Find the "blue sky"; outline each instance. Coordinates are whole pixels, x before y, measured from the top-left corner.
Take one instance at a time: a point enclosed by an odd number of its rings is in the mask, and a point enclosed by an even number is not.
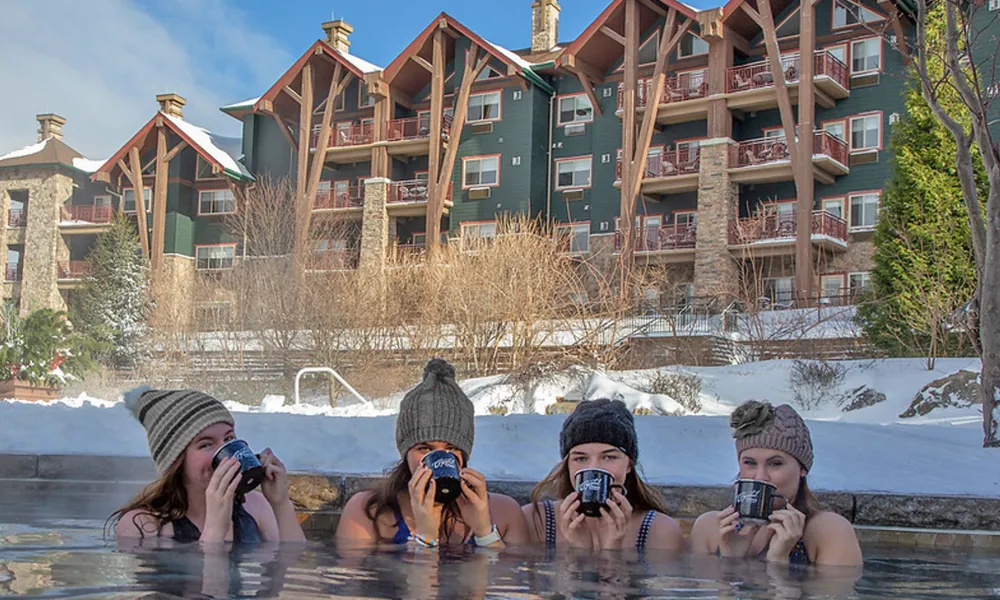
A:
[[[321,22],[341,17],[354,27],[351,52],[380,66],[386,66],[443,10],[483,37],[513,50],[530,46],[531,0],[497,0],[490,2],[455,0],[102,0],[93,3],[76,0],[5,1],[0,29],[0,80],[18,93],[6,95],[0,109],[0,154],[35,143],[36,113],[55,112],[67,118],[64,141],[91,158],[102,159],[114,152],[156,113],[155,94],[174,91],[186,98],[185,119],[224,135],[240,135],[240,123],[217,110],[220,106],[260,95],[322,34]],[[572,41],[612,0],[561,0],[560,41]],[[692,4],[701,7],[717,3],[700,1]],[[52,35],[39,34],[51,28]]]

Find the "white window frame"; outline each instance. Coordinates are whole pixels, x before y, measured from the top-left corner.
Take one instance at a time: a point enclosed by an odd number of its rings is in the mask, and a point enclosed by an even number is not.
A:
[[[126,214],[137,214],[137,206],[133,196],[133,206],[131,210],[126,209],[126,194],[134,192],[134,188],[130,186],[123,188],[121,200],[121,211]],[[150,208],[152,195],[152,187],[143,187],[143,195],[147,210]]]
[[[690,36],[695,39],[692,43],[692,50],[695,50],[700,41],[704,46],[704,51],[694,51],[690,54],[686,54],[682,53],[684,39],[682,38],[678,44],[677,49],[677,55],[678,59],[707,55],[709,52],[709,44],[701,37],[689,31],[685,35],[685,37]]]
[[[880,150],[882,147],[882,138],[883,134],[882,127],[882,113],[870,113],[861,115],[853,116],[848,118],[849,139],[847,140],[851,153],[866,153]],[[865,145],[860,147],[854,146],[854,124],[857,120],[866,122],[870,119],[874,119],[877,123],[878,127],[877,139],[875,145],[868,145],[869,141],[867,137],[868,128],[863,129]]]
[[[592,179],[592,156],[556,159],[556,190],[577,189],[585,189],[591,187]],[[586,164],[586,182],[578,182],[576,178],[577,174],[582,172],[582,169],[575,168]],[[564,185],[560,184],[560,176],[569,171],[572,182],[568,185]],[[568,171],[564,170],[564,166],[568,167]]]
[[[825,131],[829,132],[836,137],[849,144],[848,136],[849,120],[847,119],[838,119],[829,121],[823,122],[821,127]],[[838,135],[831,130],[831,126],[838,126],[841,130],[841,135]]]
[[[475,188],[487,188],[498,187],[500,184],[500,159],[501,155],[486,155],[473,157],[463,158],[462,163],[462,189],[465,190]],[[482,175],[484,171],[481,164],[486,161],[494,161],[495,167],[495,181],[492,183],[483,183]],[[471,184],[467,184],[467,174],[469,165],[473,163],[479,163],[479,183]]]
[[[195,178],[197,181],[217,179],[221,177],[221,174],[217,174],[213,172],[213,165],[206,160],[202,155],[196,153],[196,171]],[[204,166],[207,170],[207,175],[201,175]]]
[[[821,200],[821,210],[829,213],[841,219],[846,221],[845,198],[843,197],[837,197],[835,198],[825,198]],[[836,214],[830,211],[828,206],[836,205],[838,209],[839,215]]]
[[[866,289],[870,289],[871,285],[871,280],[870,271],[860,271],[858,272],[852,272],[848,273],[846,278],[847,284],[847,290],[852,296],[862,292]],[[856,279],[861,280],[861,284],[858,288],[851,282]]]
[[[851,60],[849,66],[851,75],[858,75],[874,73],[882,71],[884,55],[884,49],[881,37],[870,37],[857,40],[852,40],[850,46],[850,52]],[[878,50],[878,66],[875,68],[868,68],[867,63],[869,56],[865,53],[865,68],[859,70],[855,68],[855,61],[859,55],[856,49],[860,44],[867,48],[868,44],[876,43]]]
[[[500,90],[495,90],[491,91],[478,93],[470,95],[468,101],[467,122],[471,124],[500,121],[502,117],[502,94]],[[492,102],[487,103],[485,99],[496,97],[496,116],[487,118],[484,115],[484,108],[493,104]],[[478,115],[474,115],[471,105],[474,99],[480,99],[481,105],[481,109]]]
[[[236,210],[236,200],[235,196],[231,190],[227,188],[218,188],[214,189],[198,190],[198,208],[197,213],[199,216],[235,214]],[[223,193],[223,198],[220,200],[219,198],[208,200],[210,207],[214,204],[216,207],[221,203],[224,207],[228,204],[232,210],[211,210],[207,211],[203,210],[203,203],[206,202],[205,196],[211,194]]]
[[[495,239],[497,232],[497,225],[495,221],[487,221],[483,222],[477,222],[461,223],[460,228],[460,232],[463,239],[467,241],[480,240]]]
[[[673,214],[673,220],[676,225],[697,225],[697,210],[686,210],[684,211],[675,211]]]
[[[794,277],[790,276],[784,277],[769,277],[764,279],[764,292],[766,296],[768,282],[775,282],[773,302],[788,302],[794,300]]]
[[[589,253],[589,247],[590,225],[589,221],[581,223],[577,223],[558,225],[554,228],[557,236],[569,236],[569,248],[565,253],[577,255]],[[583,240],[582,247],[576,247],[575,242],[579,239]]]
[[[368,92],[367,86],[363,80],[359,80],[358,87],[358,108],[360,109],[375,106],[376,101],[375,97]],[[363,98],[367,97],[371,101],[363,104]]]
[[[558,99],[557,111],[558,109],[557,126],[562,126],[574,123],[588,123],[593,121],[594,110],[589,98],[586,94],[574,94],[572,95],[563,96]],[[574,101],[573,118],[567,121],[562,120],[563,108],[563,103],[567,101]],[[581,99],[585,104],[585,109],[590,109],[586,117],[579,117],[578,113],[581,109],[580,104]]]
[[[848,196],[847,201],[850,213],[848,223],[849,227],[849,231],[871,231],[875,229],[880,209],[881,192],[874,191],[852,194]],[[854,225],[854,216],[856,211],[855,204],[855,199],[860,199],[858,206],[862,214],[861,220],[863,224],[858,225]],[[874,215],[871,224],[864,224],[870,207],[872,198],[874,198]]]
[[[848,67],[850,66],[848,45],[844,43],[824,47],[823,49],[840,60],[842,64]],[[838,52],[842,56],[837,56]]]
[[[989,0],[988,3],[988,10],[991,11],[996,11],[1000,10],[1000,0]]]
[[[236,244],[207,244],[207,245],[195,245],[195,264],[196,270],[203,271],[215,271],[228,270],[232,269],[235,262],[236,254]],[[225,256],[219,257],[210,255],[206,257],[199,256],[203,253],[211,253],[222,249],[229,249],[231,256]],[[214,261],[218,261],[218,266],[212,266]],[[202,261],[206,261],[206,266],[202,266]]]
[[[858,2],[852,2],[848,0],[835,0],[832,4],[831,25],[831,30],[843,29],[883,21],[886,19],[882,15]],[[843,6],[843,15],[848,15],[847,9],[846,5],[853,5],[860,9],[857,15],[857,22],[853,23],[848,23],[846,17],[843,24],[837,24],[837,15],[839,6]],[[878,18],[871,20],[865,20],[861,18],[864,13],[861,11],[868,11]]]
[[[820,276],[820,290],[821,298],[836,298],[844,295],[846,284],[845,282],[846,278],[843,273],[835,273],[833,274],[825,274]],[[827,282],[836,282],[837,288],[836,293],[830,294],[827,288]]]
[[[112,206],[112,196],[108,194],[99,194],[94,196],[93,197],[93,206]]]

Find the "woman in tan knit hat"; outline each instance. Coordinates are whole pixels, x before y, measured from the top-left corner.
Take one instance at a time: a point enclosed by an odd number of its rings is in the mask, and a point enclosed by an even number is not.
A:
[[[766,525],[744,523],[733,505],[721,511],[711,511],[700,516],[693,527],[690,540],[693,551],[720,555],[726,557],[765,557],[769,561],[838,566],[862,565],[862,553],[851,523],[835,512],[824,510],[808,486],[807,475],[813,464],[813,446],[808,426],[790,405],[774,406],[770,404],[751,400],[743,404],[732,413],[730,422],[739,464],[739,478],[768,482],[777,487],[777,493],[789,500],[786,506],[772,512]]]
[[[336,531],[336,542],[348,545],[368,545],[383,542],[432,548],[444,544],[466,544],[496,548],[527,542],[526,526],[518,504],[509,496],[488,492],[484,475],[468,466],[474,440],[474,406],[458,385],[454,368],[443,359],[434,358],[425,365],[422,381],[403,397],[396,422],[395,441],[401,460],[390,470],[384,483],[376,489],[355,494],[346,504]],[[436,483],[422,459],[431,451],[445,451],[457,458],[461,492],[455,501],[446,503],[436,502]]]
[[[241,497],[235,492],[242,479],[240,463],[233,457],[224,459],[213,469],[213,457],[221,446],[236,438],[232,414],[216,398],[195,390],[155,390],[143,385],[125,394],[125,404],[146,430],[151,455],[160,476],[109,518],[119,538],[143,538],[147,536],[169,538],[179,542],[221,542],[254,543],[264,541],[305,541],[290,499],[286,469],[270,449],[264,449],[259,458],[265,474],[260,491],[252,491]]]

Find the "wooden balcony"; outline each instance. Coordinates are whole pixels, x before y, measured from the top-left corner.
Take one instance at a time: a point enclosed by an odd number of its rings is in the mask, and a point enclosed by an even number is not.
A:
[[[374,123],[367,122],[365,123],[355,123],[346,127],[335,127],[331,132],[326,151],[326,162],[340,164],[346,164],[369,161],[371,157],[371,151],[374,140]],[[314,130],[312,134],[311,149],[320,148],[319,132]]]
[[[794,179],[793,168],[786,139],[783,135],[747,140],[730,147],[730,178],[733,183],[750,184],[789,181]],[[813,152],[814,176],[817,181],[826,184],[832,184],[836,177],[848,174],[850,170],[848,164],[848,151],[846,142],[826,131],[815,131],[813,135]]]
[[[664,88],[657,105],[657,123],[667,124],[706,119],[708,112],[708,74],[707,70],[685,73],[667,78]],[[650,102],[652,94],[652,79],[642,79],[637,86],[636,105],[637,111],[644,111]],[[624,98],[624,85],[619,83],[618,90],[617,113],[621,114]]]
[[[26,227],[27,215],[25,209],[17,209],[11,208],[8,213],[8,227],[13,228]]]
[[[633,232],[632,248],[637,257],[644,257],[645,264],[661,264],[690,262],[694,260],[696,239],[696,226],[692,224],[672,224],[659,227],[652,227],[639,229]],[[615,232],[615,252],[621,252],[624,242],[623,232],[619,230]]]
[[[415,180],[395,181],[391,182],[388,187],[387,204],[387,211],[393,216],[426,216],[428,197],[428,181],[423,179],[413,179]],[[452,198],[452,187],[450,183],[445,199],[444,214],[448,214],[449,210],[453,205]]]
[[[726,78],[727,102],[728,108],[746,111],[754,111],[777,108],[777,98],[773,77],[767,60],[727,68]],[[813,81],[815,85],[815,102],[827,109],[835,106],[836,100],[846,98],[850,95],[849,75],[847,66],[827,50],[818,50],[815,54]],[[782,56],[781,65],[792,102],[797,102],[800,70],[800,58],[798,54]]]
[[[389,154],[393,156],[420,156],[429,154],[430,148],[430,114],[421,116],[389,120],[387,131],[387,149]],[[442,122],[441,140],[448,141],[453,117],[444,114]]]
[[[313,252],[307,260],[307,270],[312,271],[344,271],[357,269],[360,255],[360,247],[349,248],[326,250],[318,250]]]
[[[62,207],[59,226],[63,234],[91,234],[98,233],[106,229],[113,219],[114,214],[113,207],[109,205],[75,205]]]
[[[696,191],[698,187],[700,164],[700,152],[698,148],[686,148],[672,150],[647,157],[646,172],[640,186],[641,193],[656,195]],[[617,188],[621,187],[622,160],[619,158],[616,165],[616,180],[613,185]]]
[[[60,289],[68,289],[78,287],[83,284],[83,279],[91,273],[90,263],[85,260],[70,260],[68,261],[60,261],[57,265],[57,287]]]
[[[758,257],[793,254],[797,233],[797,218],[794,213],[780,214],[770,212],[766,214],[743,218],[731,223],[729,230],[729,249],[738,252],[751,251],[754,257]],[[847,223],[842,219],[826,211],[818,210],[812,213],[810,238],[815,247],[835,252],[847,251],[848,243]]]
[[[359,184],[348,185],[347,190],[342,190],[331,189],[319,191],[314,200],[313,212],[332,212],[360,217],[363,209],[364,197],[364,186]]]

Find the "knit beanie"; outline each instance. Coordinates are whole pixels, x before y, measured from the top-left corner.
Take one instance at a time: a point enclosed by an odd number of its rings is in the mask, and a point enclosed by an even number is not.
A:
[[[813,447],[809,430],[804,421],[792,407],[786,404],[775,407],[768,403],[751,400],[739,406],[731,415],[730,426],[736,443],[737,457],[746,449],[757,448],[780,450],[796,458],[807,472],[811,469],[813,461]]]
[[[124,398],[127,407],[146,430],[151,456],[160,474],[167,472],[198,434],[208,427],[220,423],[235,424],[232,415],[219,400],[202,392],[191,390],[156,390],[144,385],[126,392]]]
[[[443,441],[454,445],[464,452],[467,457],[471,456],[474,440],[474,405],[458,385],[454,367],[443,359],[434,357],[424,366],[422,382],[408,391],[401,401],[395,427],[396,445],[401,457],[416,444],[429,441]]]
[[[579,402],[576,408],[564,421],[559,440],[561,457],[565,458],[573,447],[588,443],[604,443],[620,449],[636,463],[638,456],[638,444],[633,415],[621,400],[596,399]]]

